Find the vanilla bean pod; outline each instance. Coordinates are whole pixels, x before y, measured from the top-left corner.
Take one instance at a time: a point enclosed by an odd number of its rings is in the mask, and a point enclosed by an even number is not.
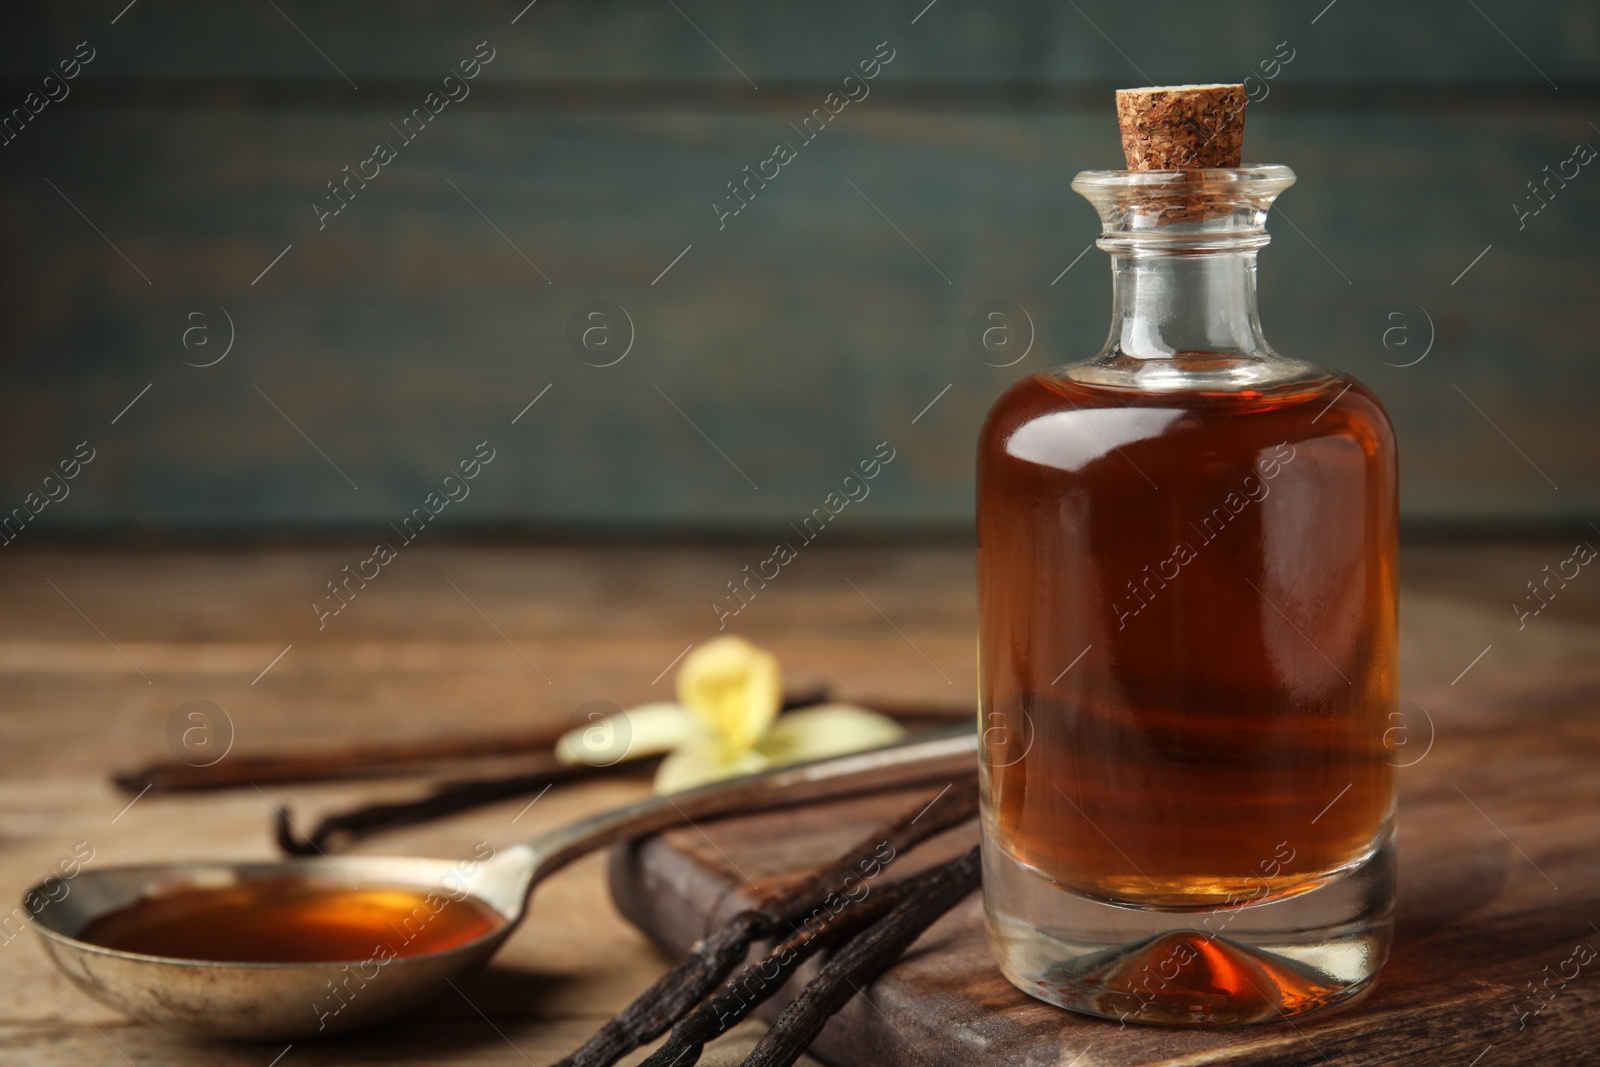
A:
[[[448,781],[417,800],[369,805],[328,816],[302,839],[283,808],[276,813],[275,836],[281,851],[287,855],[323,855],[335,834],[354,839],[383,830],[426,822],[577,779],[650,771],[660,763],[658,757],[602,765],[560,765],[547,755],[544,766],[531,773],[512,776]],[[251,766],[249,778],[209,780],[185,765],[158,764],[115,778],[119,785],[134,792],[145,787],[146,781],[164,783],[167,789],[220,787],[248,781],[295,780],[299,777],[333,777],[326,759],[301,756],[261,757]],[[403,745],[349,747],[334,754],[347,761],[351,770],[371,769],[401,756],[417,761],[427,748],[411,742]],[[781,707],[785,711],[825,702],[829,698],[826,686],[786,694]],[[491,739],[481,738],[470,741],[438,742],[434,746],[445,752],[486,754],[493,751]],[[525,738],[505,738],[510,751],[526,746]],[[920,709],[908,704],[902,712],[912,716]],[[545,744],[553,746],[560,733],[551,735]]]
[[[795,885],[770,895],[755,908],[738,914],[698,943],[687,957],[555,1067],[609,1067],[624,1055],[659,1036],[709,994],[745,958],[751,945],[806,920],[831,897],[845,897],[846,882],[871,866],[888,864],[902,851],[972,817],[977,811],[977,787],[974,779],[964,779],[951,784],[926,805],[871,834],[838,859]],[[887,860],[878,854],[886,847],[891,851]]]
[[[782,1012],[776,1022],[743,1062],[741,1067],[790,1067],[819,1035],[828,1019],[886,970],[935,922],[981,885],[980,849],[976,846],[960,858],[933,870],[937,875],[921,891],[907,896],[887,916],[845,944],[822,968],[820,973]]]
[[[885,887],[815,927],[809,920],[763,959],[744,968],[725,983],[722,989],[675,1025],[668,1040],[642,1063],[640,1067],[690,1067],[698,1061],[706,1043],[735,1026],[780,989],[803,962],[822,949],[847,940],[888,913],[908,897],[922,892],[939,877],[943,869],[936,867]]]
[[[421,799],[370,805],[325,817],[301,840],[285,808],[276,808],[276,836],[279,847],[287,855],[323,855],[335,834],[355,838],[380,830],[421,823],[507,799],[518,797],[569,781],[638,772],[654,766],[656,761],[636,761],[599,767],[582,764],[567,766],[557,764],[533,774],[446,782]]]

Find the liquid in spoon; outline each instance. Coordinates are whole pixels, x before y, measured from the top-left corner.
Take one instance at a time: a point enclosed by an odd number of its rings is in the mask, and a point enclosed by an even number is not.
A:
[[[454,900],[439,891],[400,886],[354,887],[296,876],[243,882],[221,887],[185,888],[156,894],[92,920],[76,936],[80,940],[112,949],[163,957],[206,961],[300,963],[349,961],[421,955],[459,947],[503,927],[507,920],[487,905],[467,895]]]

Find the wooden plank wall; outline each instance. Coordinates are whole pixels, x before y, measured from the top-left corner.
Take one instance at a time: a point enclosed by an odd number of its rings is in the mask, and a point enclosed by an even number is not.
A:
[[[884,440],[897,457],[848,519],[852,529],[969,527],[973,438],[987,405],[1015,377],[1094,352],[1104,335],[1110,284],[1090,212],[1067,186],[1076,170],[1119,165],[1109,90],[1117,85],[1256,78],[1246,157],[1298,170],[1262,262],[1264,321],[1278,349],[1350,370],[1375,387],[1393,412],[1403,448],[1405,516],[1414,523],[1534,523],[1581,529],[1600,501],[1596,422],[1600,176],[1590,164],[1520,224],[1514,207],[1581,142],[1600,143],[1600,10],[1587,0],[1283,3],[824,2],[743,5],[732,0],[277,4],[98,0],[9,8],[0,17],[0,118],[38,91],[64,95],[11,127],[0,160],[0,507],[13,507],[85,439],[96,457],[25,535],[141,527],[175,533],[384,528],[416,507],[485,439],[497,456],[442,519],[458,530],[502,526],[612,530],[780,531],[811,509]],[[990,366],[966,342],[967,320],[992,299],[1022,305],[1036,324],[1033,350],[1015,367]],[[624,309],[634,344],[619,364],[573,350],[571,322],[596,300]],[[865,59],[894,57],[813,143],[792,129]],[[465,58],[494,55],[410,144],[393,129]],[[745,210],[720,224],[714,204],[783,140],[797,155]],[[397,156],[319,228],[318,202],[384,140]],[[70,82],[44,80],[83,43],[94,55]]]

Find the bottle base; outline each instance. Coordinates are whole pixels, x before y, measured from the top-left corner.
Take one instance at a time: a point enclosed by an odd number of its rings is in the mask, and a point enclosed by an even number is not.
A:
[[[1356,996],[1371,985],[1389,952],[1395,884],[1395,842],[1391,824],[1370,856],[1315,889],[1283,899],[1204,912],[1175,912],[1124,907],[1079,895],[1041,876],[989,842],[984,849],[984,896],[989,942],[1002,973],[1032,997],[1078,1012],[1123,1021],[1172,1026],[1216,1026],[1266,1022],[1321,1009]]]

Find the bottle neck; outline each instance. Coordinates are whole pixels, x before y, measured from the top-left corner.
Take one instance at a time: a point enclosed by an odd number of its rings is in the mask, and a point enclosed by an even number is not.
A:
[[[1295,181],[1286,166],[1264,166],[1166,171],[1084,171],[1075,177],[1072,188],[1087,198],[1100,216],[1102,232],[1097,244],[1113,258],[1114,313],[1106,349],[1074,374],[1078,377],[1138,388],[1250,388],[1299,372],[1273,353],[1262,335],[1256,298],[1255,253],[1270,242],[1265,220],[1275,198]]]
[[[1256,289],[1256,248],[1181,254],[1152,254],[1122,249],[1113,251],[1113,318],[1104,357],[1147,360],[1168,359],[1179,353],[1214,354],[1227,358],[1262,358],[1272,355],[1260,327]]]

